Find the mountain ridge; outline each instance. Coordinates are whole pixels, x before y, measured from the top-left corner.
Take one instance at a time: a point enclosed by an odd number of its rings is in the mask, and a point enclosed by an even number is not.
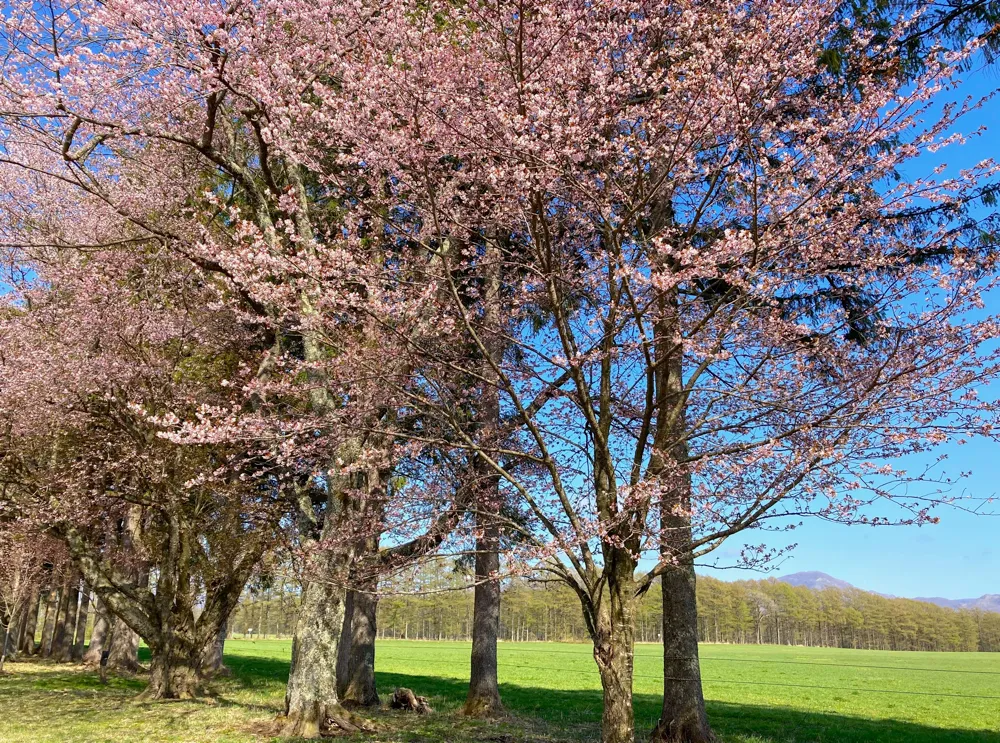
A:
[[[860,588],[843,580],[834,577],[820,571],[803,571],[777,577],[776,580],[795,586],[803,586],[812,590],[821,590],[826,588],[853,589],[877,594],[889,598],[897,597]],[[985,594],[977,598],[951,599],[939,597],[916,597],[911,600],[933,604],[942,607],[956,610],[963,609],[978,609],[986,611],[1000,612],[1000,594]]]

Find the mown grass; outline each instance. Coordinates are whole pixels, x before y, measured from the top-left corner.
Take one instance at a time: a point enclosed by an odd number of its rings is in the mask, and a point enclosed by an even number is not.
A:
[[[984,654],[903,653],[775,647],[707,646],[702,647],[703,672],[711,722],[725,743],[1000,743],[1000,656]],[[148,743],[240,743],[275,740],[275,721],[281,711],[291,643],[287,640],[228,641],[226,660],[234,676],[214,683],[209,697],[193,702],[137,703],[132,700],[143,685],[143,679],[113,678],[103,687],[94,673],[67,665],[16,663],[0,681],[0,740],[4,743],[97,743],[106,741]],[[364,738],[372,743],[536,743],[596,740],[601,707],[600,685],[587,645],[502,643],[500,653],[502,695],[511,715],[506,721],[485,723],[465,720],[456,714],[467,689],[469,647],[467,643],[383,641],[377,647],[378,684],[384,693],[405,685],[429,697],[437,712],[426,719],[383,711],[372,713],[381,730]],[[661,661],[656,645],[637,647],[635,697],[638,730],[643,736],[658,716]]]

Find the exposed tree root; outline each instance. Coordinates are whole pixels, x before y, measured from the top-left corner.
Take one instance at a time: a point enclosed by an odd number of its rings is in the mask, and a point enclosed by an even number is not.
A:
[[[426,697],[415,695],[413,691],[409,689],[400,687],[395,690],[390,701],[390,706],[394,709],[399,709],[414,712],[418,714],[429,714],[433,711],[428,702]]]

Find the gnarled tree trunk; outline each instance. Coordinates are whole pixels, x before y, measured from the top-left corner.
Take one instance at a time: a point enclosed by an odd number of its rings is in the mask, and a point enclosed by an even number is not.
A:
[[[601,743],[634,743],[635,738],[632,690],[634,659],[634,642],[633,611],[636,600],[632,589],[631,572],[625,568],[619,571],[613,568],[608,571],[609,581],[602,601],[603,605],[597,613],[593,630],[594,654],[601,680],[603,693],[603,704],[601,734]]]
[[[190,622],[179,623],[156,639],[151,645],[150,683],[140,697],[148,699],[190,699],[196,697],[200,692],[203,679],[202,672],[202,661],[205,643],[200,643],[194,629],[193,616]]]
[[[337,692],[336,668],[345,607],[346,592],[343,585],[347,576],[347,557],[330,550],[315,555],[311,569],[314,579],[304,581],[298,618],[293,639],[292,658],[285,703],[286,720],[282,735],[292,737],[317,738],[328,720],[344,717]],[[323,532],[334,529],[335,514],[328,514]]]

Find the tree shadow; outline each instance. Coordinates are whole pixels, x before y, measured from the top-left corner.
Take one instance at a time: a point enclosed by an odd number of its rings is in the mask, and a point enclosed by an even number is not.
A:
[[[833,713],[809,712],[794,708],[710,701],[707,706],[710,722],[726,743],[910,743],[1000,743],[1000,731],[945,729],[896,720],[878,720]],[[506,709],[517,716],[540,718],[558,728],[589,740],[596,739],[602,708],[602,692],[595,690],[556,690],[505,683],[499,686]],[[377,683],[385,693],[397,686],[405,686],[431,699],[441,709],[456,708],[463,702],[468,689],[467,682],[456,679],[393,673],[377,673]],[[636,694],[634,700],[638,739],[644,739],[659,716],[661,699],[654,695]]]

